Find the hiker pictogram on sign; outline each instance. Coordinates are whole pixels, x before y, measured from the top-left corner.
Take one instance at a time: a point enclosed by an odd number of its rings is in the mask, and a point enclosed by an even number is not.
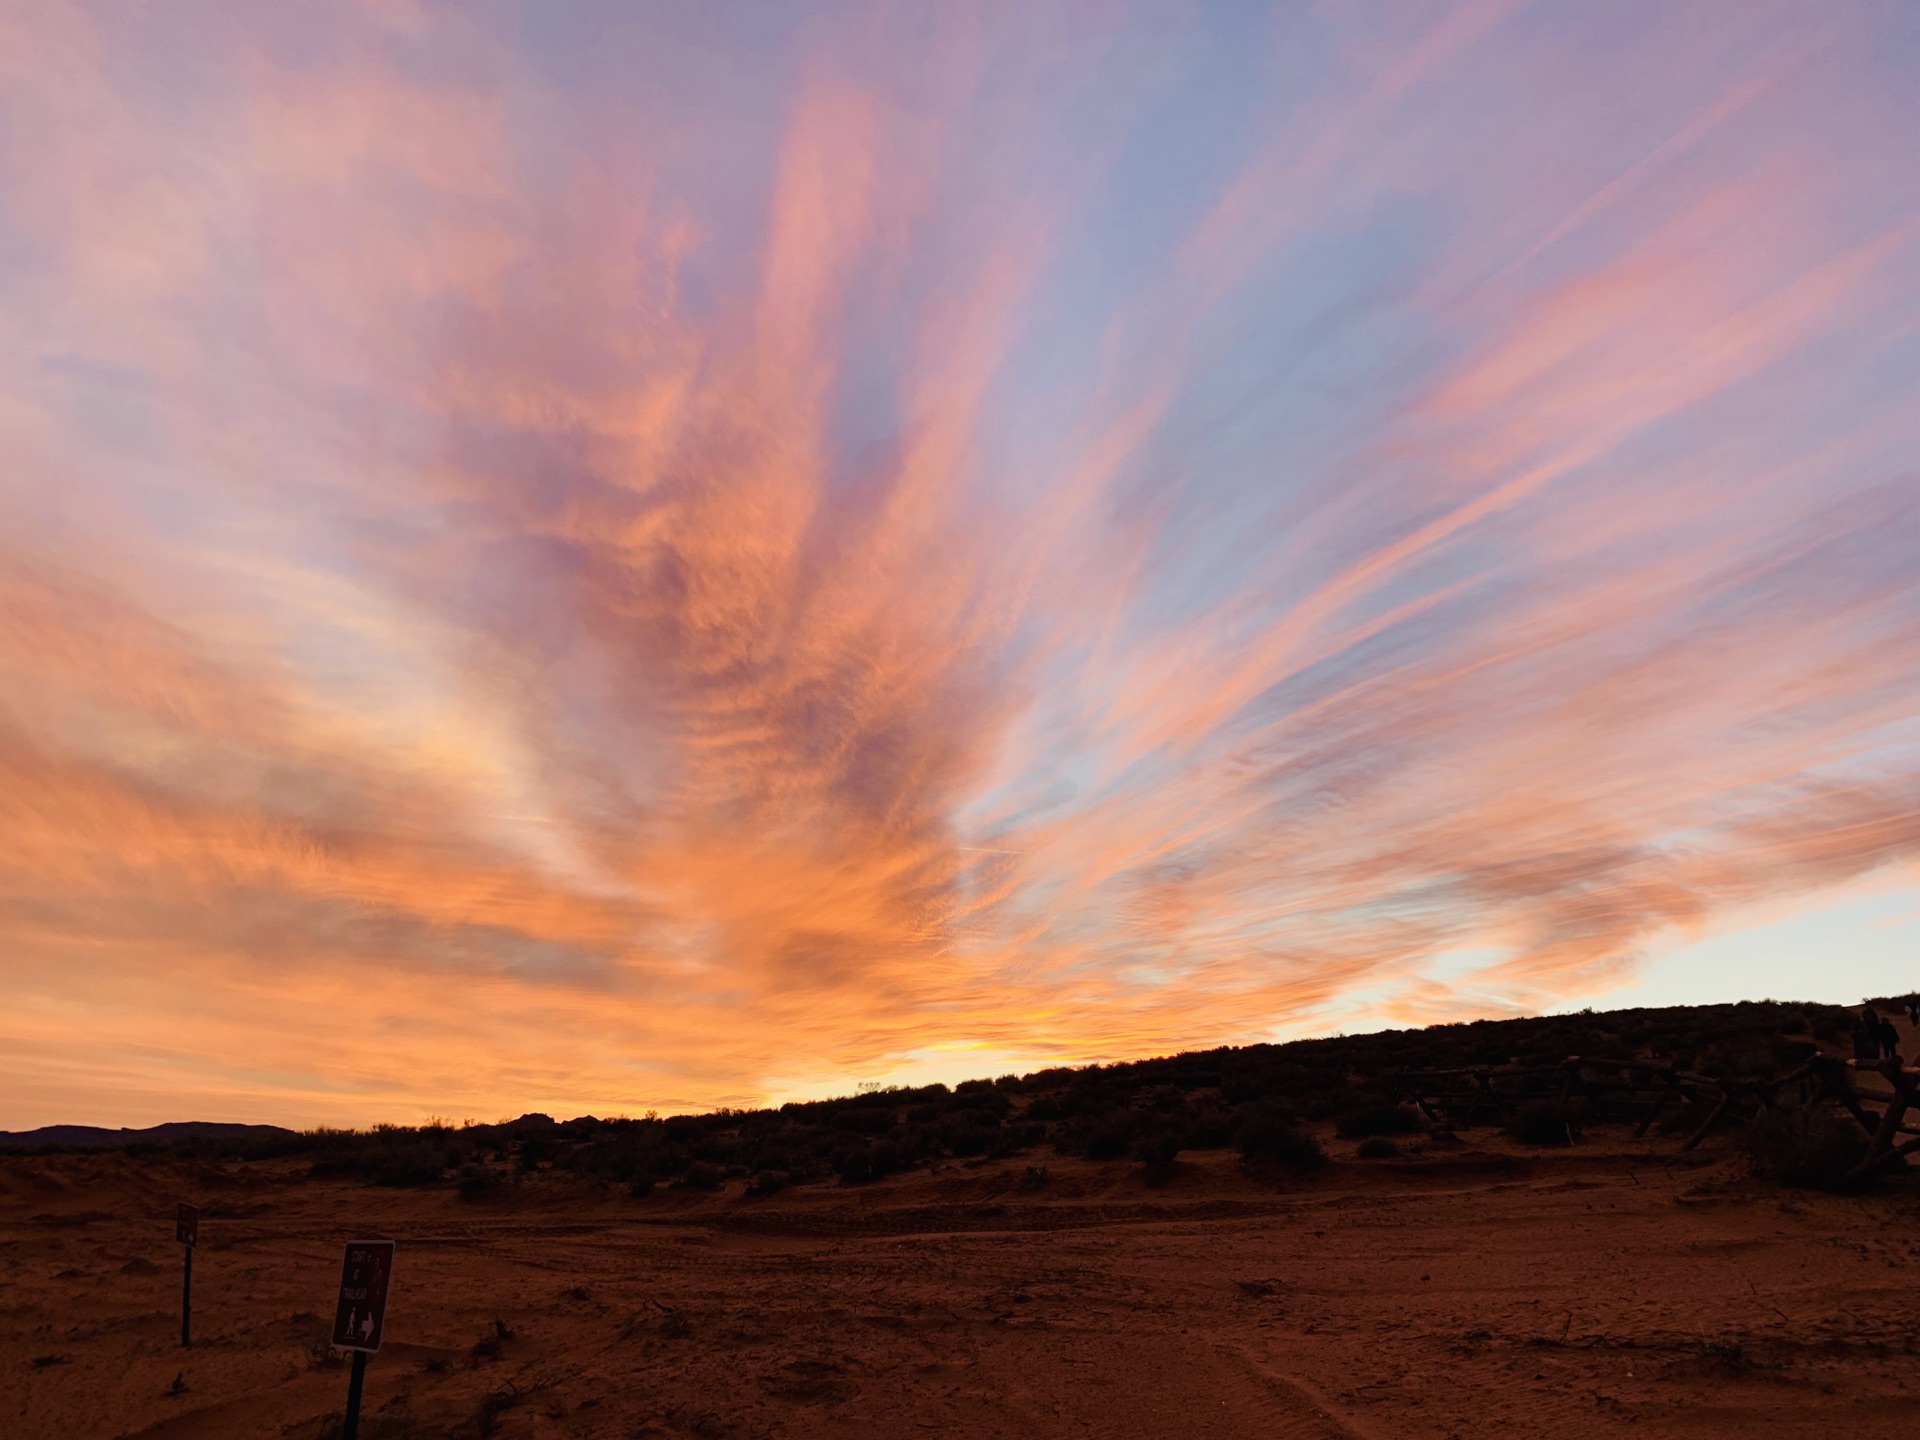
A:
[[[381,1344],[394,1248],[392,1240],[353,1241],[346,1247],[332,1339],[334,1347],[369,1352],[377,1351]]]

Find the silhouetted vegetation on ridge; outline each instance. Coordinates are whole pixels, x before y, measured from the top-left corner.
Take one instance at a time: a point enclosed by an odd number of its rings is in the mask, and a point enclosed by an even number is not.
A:
[[[1185,1053],[1163,1058],[904,1089],[888,1089],[770,1109],[638,1119],[529,1115],[500,1124],[381,1126],[369,1131],[249,1131],[122,1146],[132,1153],[236,1159],[310,1156],[311,1173],[397,1186],[449,1183],[476,1199],[521,1174],[551,1170],[647,1193],[660,1185],[709,1190],[742,1178],[750,1195],[770,1194],[789,1184],[830,1179],[855,1185],[940,1160],[1011,1156],[1048,1143],[1064,1154],[1144,1164],[1150,1179],[1166,1177],[1181,1152],[1236,1147],[1253,1167],[1305,1168],[1324,1159],[1320,1145],[1299,1123],[1332,1121],[1341,1136],[1379,1139],[1421,1128],[1421,1116],[1403,1104],[1394,1076],[1408,1070],[1508,1064],[1555,1064],[1569,1057],[1654,1058],[1720,1076],[1764,1073],[1816,1041],[1835,1043],[1852,1023],[1850,1011],[1824,1005],[1762,1002],[1487,1021]],[[1781,1173],[1820,1168],[1831,1136],[1799,1132],[1769,1138],[1771,1162]],[[1531,1143],[1566,1143],[1578,1135],[1580,1116],[1560,1106],[1515,1116],[1515,1134]]]

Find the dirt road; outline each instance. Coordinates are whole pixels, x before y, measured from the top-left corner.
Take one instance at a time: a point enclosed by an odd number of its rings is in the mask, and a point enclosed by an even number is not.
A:
[[[804,1186],[765,1198],[665,1190],[645,1199],[542,1174],[489,1199],[306,1180],[301,1164],[180,1166],[109,1156],[0,1159],[0,1434],[22,1440],[287,1436],[315,1440],[337,1429],[347,1369],[323,1344],[344,1240],[383,1233],[399,1241],[387,1345],[368,1369],[367,1440],[412,1436],[1189,1436],[1342,1437],[1636,1436],[1905,1437],[1920,1434],[1920,1182],[1900,1178],[1863,1199],[1789,1193],[1745,1179],[1736,1161],[1597,1136],[1573,1151],[1529,1155],[1476,1135],[1462,1148],[1367,1163],[1336,1141],[1334,1164],[1281,1190],[1246,1177],[1229,1153],[1184,1157],[1170,1183],[1150,1189],[1137,1165],[1032,1156],[924,1171],[865,1187]],[[171,1210],[180,1197],[204,1204],[192,1350],[177,1347],[179,1258]]]

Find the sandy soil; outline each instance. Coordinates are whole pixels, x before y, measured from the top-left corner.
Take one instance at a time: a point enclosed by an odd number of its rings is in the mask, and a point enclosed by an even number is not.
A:
[[[1427,1437],[1660,1435],[1909,1437],[1920,1434],[1920,1177],[1895,1179],[1864,1199],[1786,1193],[1744,1178],[1736,1161],[1602,1136],[1560,1154],[1529,1154],[1476,1132],[1462,1147],[1367,1163],[1340,1141],[1324,1172],[1281,1189],[1249,1179],[1229,1153],[1185,1157],[1170,1184],[1149,1189],[1138,1166],[1033,1156],[923,1171],[867,1187],[805,1186],[770,1197],[665,1191],[643,1200],[544,1174],[489,1200],[305,1180],[300,1164],[168,1166],[113,1156],[0,1159],[0,1434],[12,1438],[287,1436],[316,1440],[338,1428],[348,1370],[323,1344],[344,1240],[376,1233],[399,1241],[387,1346],[370,1364],[364,1436],[1122,1436]],[[195,1275],[196,1345],[177,1346],[180,1256],[170,1218],[177,1197],[206,1205]]]

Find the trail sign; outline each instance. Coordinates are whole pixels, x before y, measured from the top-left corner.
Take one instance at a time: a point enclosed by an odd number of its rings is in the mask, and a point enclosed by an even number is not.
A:
[[[334,1347],[368,1353],[376,1352],[381,1346],[394,1249],[392,1240],[363,1240],[348,1243],[345,1253],[332,1339]]]
[[[391,1240],[352,1241],[346,1247],[332,1338],[333,1346],[354,1351],[347,1404],[341,1435],[343,1440],[356,1440],[368,1355],[380,1349],[395,1245]]]
[[[176,1218],[177,1240],[182,1245],[190,1248],[197,1246],[197,1234],[200,1215],[199,1207],[188,1203],[182,1202],[177,1205]]]

